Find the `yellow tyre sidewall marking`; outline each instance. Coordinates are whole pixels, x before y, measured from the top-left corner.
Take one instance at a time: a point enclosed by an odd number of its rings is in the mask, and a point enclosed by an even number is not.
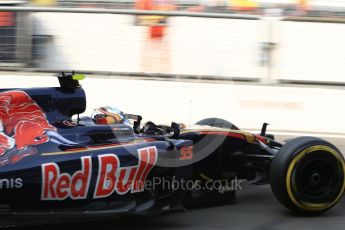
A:
[[[343,182],[342,188],[335,200],[331,202],[321,203],[316,203],[300,202],[294,197],[291,186],[291,179],[292,173],[298,161],[299,161],[305,156],[310,153],[317,151],[324,151],[336,157],[342,165],[343,172],[345,172],[345,164],[343,159],[339,156],[338,152],[331,148],[327,146],[321,145],[317,145],[311,147],[304,150],[295,157],[292,161],[288,169],[287,174],[286,181],[287,191],[290,198],[295,205],[301,209],[309,211],[320,211],[329,208],[339,201],[342,196],[345,189],[345,183]]]

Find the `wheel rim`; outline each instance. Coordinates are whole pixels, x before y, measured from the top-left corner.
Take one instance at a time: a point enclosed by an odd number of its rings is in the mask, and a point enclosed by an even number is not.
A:
[[[342,186],[342,182],[343,178],[342,173],[339,169],[341,169],[341,165],[340,165],[335,157],[331,155],[320,151],[307,156],[300,161],[293,173],[294,186],[295,186],[294,192],[299,199],[306,202],[316,203],[327,202],[333,201],[337,196]]]
[[[327,146],[319,145],[317,146],[313,146],[303,150],[298,154],[294,158],[289,166],[286,179],[287,191],[290,198],[295,205],[301,209],[309,211],[321,211],[326,210],[331,207],[339,201],[345,188],[344,178],[345,165],[340,153]]]

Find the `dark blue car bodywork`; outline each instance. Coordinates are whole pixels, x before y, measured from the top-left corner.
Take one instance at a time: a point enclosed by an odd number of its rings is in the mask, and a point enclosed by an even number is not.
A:
[[[230,127],[223,128],[203,125],[186,128],[173,123],[171,127],[162,126],[150,132],[139,129],[140,123],[134,123],[134,128],[124,124],[108,125],[96,125],[90,117],[82,118],[78,117],[86,108],[86,96],[78,81],[73,79],[73,75],[59,75],[60,87],[17,89],[0,89],[0,226],[8,226],[32,223],[47,223],[97,218],[110,218],[125,214],[152,215],[170,211],[183,210],[183,205],[192,199],[194,192],[220,194],[234,198],[235,188],[223,189],[223,183],[236,180],[246,180],[251,184],[259,185],[269,183],[272,162],[283,145],[275,141],[273,136],[266,133],[266,124],[259,136]],[[200,187],[182,187],[186,181],[196,182]],[[296,142],[300,149],[310,145],[308,139],[304,144]],[[293,210],[285,201],[278,198],[284,205]],[[206,186],[218,181],[217,187]],[[286,160],[284,167],[290,167],[290,162]],[[171,186],[175,181],[179,182],[178,187]],[[321,153],[329,154],[333,152],[328,150]],[[284,183],[279,189],[286,189]],[[78,115],[77,119],[72,119],[73,115]]]
[[[106,197],[95,197],[95,191],[97,180],[100,174],[100,156],[108,155],[115,156],[118,160],[117,170],[125,169],[123,173],[129,173],[131,168],[139,167],[140,162],[139,150],[154,150],[154,161],[145,163],[141,162],[147,168],[150,163],[153,167],[141,172],[144,176],[132,176],[136,182],[144,182],[156,176],[172,177],[177,173],[182,176],[184,171],[189,171],[188,167],[159,167],[159,159],[166,154],[170,158],[179,159],[180,150],[184,146],[192,146],[192,140],[172,140],[164,138],[154,138],[135,134],[132,129],[125,125],[71,125],[72,116],[84,112],[86,105],[86,99],[84,91],[81,87],[58,87],[54,88],[8,89],[0,91],[0,98],[2,92],[24,92],[43,110],[49,123],[55,128],[57,133],[67,140],[76,144],[55,143],[48,140],[44,143],[33,145],[29,145],[22,149],[16,149],[16,145],[1,154],[0,159],[1,163],[0,172],[0,212],[7,221],[14,215],[18,217],[22,215],[61,215],[73,218],[91,216],[114,216],[114,214],[127,213],[145,214],[150,212],[157,213],[165,209],[169,210],[174,204],[174,195],[167,192],[161,196],[153,190],[147,192],[141,183],[135,190],[132,184],[121,193],[113,189],[107,192]],[[76,186],[75,190],[84,190],[83,183],[87,183],[86,196],[71,196],[71,190],[73,175],[79,171],[82,175],[83,157],[88,157],[88,180],[75,180]],[[49,175],[44,179],[44,166],[55,165]],[[61,174],[66,179],[59,182]],[[16,138],[15,132],[10,138]],[[180,201],[175,199],[176,206]],[[63,194],[58,197],[57,192]],[[50,190],[46,193],[44,189]]]

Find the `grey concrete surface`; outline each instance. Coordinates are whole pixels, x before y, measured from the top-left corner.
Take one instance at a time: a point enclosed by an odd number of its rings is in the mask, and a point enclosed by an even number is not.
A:
[[[40,230],[51,229],[49,230],[62,229],[66,230],[75,229],[84,229],[107,230],[120,229],[125,230],[139,229],[162,230],[172,230],[176,229],[180,230],[219,229],[217,230],[228,229],[256,229],[260,230],[279,229],[285,229],[289,230],[296,229],[311,229],[315,230],[334,229],[344,229],[345,223],[345,200],[342,199],[339,204],[329,211],[319,216],[313,217],[301,217],[293,215],[274,198],[269,186],[260,186],[252,187],[247,187],[238,193],[237,201],[229,204],[213,202],[193,207],[185,212],[168,214],[157,217],[124,217],[116,220],[85,223],[65,224],[59,225],[19,228],[25,230]],[[345,139],[326,138],[337,146],[345,153]],[[281,136],[277,139],[291,138],[291,136],[287,137]]]

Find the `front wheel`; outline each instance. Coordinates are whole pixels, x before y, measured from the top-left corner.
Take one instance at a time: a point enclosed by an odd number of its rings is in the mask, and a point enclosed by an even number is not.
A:
[[[321,139],[312,137],[300,137],[290,141],[281,148],[274,159],[270,171],[270,182],[272,191],[278,200],[285,206],[291,210],[299,214],[314,214],[326,211],[335,205],[341,198],[344,192],[345,187],[344,178],[345,166],[343,157],[339,150],[331,144]]]

